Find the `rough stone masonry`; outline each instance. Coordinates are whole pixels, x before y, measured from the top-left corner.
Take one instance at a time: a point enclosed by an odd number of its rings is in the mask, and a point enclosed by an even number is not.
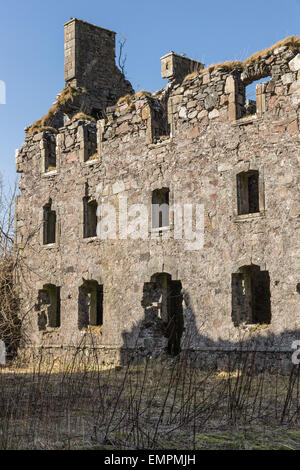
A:
[[[290,37],[242,62],[228,62],[207,67],[200,63],[171,52],[161,58],[162,77],[169,79],[167,86],[153,94],[143,91],[136,93],[115,64],[115,33],[72,18],[65,26],[65,87],[46,116],[28,128],[25,142],[16,157],[17,172],[21,173],[20,194],[16,199],[16,250],[22,262],[19,272],[21,310],[25,316],[24,328],[31,348],[44,347],[56,352],[83,344],[100,350],[103,360],[123,361],[127,351],[154,356],[163,351],[174,356],[187,349],[206,355],[234,350],[242,339],[245,349],[255,341],[261,351],[291,352],[291,343],[300,337],[300,171],[299,119],[300,115],[300,38]],[[127,198],[127,205],[144,204],[151,212],[152,204],[161,204],[157,217],[150,217],[146,240],[128,238],[105,239],[97,234],[100,204],[109,203],[120,216],[120,198]],[[185,250],[185,240],[175,237],[173,204],[188,204],[204,206],[204,245],[200,250]],[[248,100],[248,89],[258,81],[253,98]]]

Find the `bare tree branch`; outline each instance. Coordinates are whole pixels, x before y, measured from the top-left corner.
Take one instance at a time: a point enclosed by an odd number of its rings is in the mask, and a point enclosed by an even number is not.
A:
[[[118,42],[119,47],[118,64],[123,75],[125,76],[126,74],[125,70],[125,66],[127,58],[127,56],[128,55],[124,54],[124,48],[127,41],[127,38],[125,37],[121,37]]]

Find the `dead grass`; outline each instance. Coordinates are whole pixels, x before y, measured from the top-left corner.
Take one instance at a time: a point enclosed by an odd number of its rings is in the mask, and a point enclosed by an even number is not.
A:
[[[132,95],[128,94],[127,94],[124,96],[119,98],[118,103],[117,101],[117,105],[121,106],[122,105],[126,103],[128,105],[130,105],[132,102]]]
[[[75,114],[72,119],[73,120],[87,120],[91,121],[96,122],[96,119],[93,117],[82,112],[78,112],[80,113]]]
[[[40,124],[41,121],[37,121],[25,132],[27,132],[27,136],[37,132],[45,132],[58,133],[58,131],[56,128],[49,126],[45,126]]]
[[[270,47],[253,54],[247,60],[246,58],[245,64],[249,64],[254,63],[261,59],[263,57],[270,55],[274,52],[275,49],[286,46],[290,49],[294,50],[300,47],[300,37],[294,36],[290,36],[278,42]]]
[[[136,93],[133,95],[128,94],[120,98],[119,99],[117,103],[117,110],[120,110],[120,107],[124,105],[125,103],[127,106],[127,111],[129,111],[129,112],[135,109],[135,105],[134,104],[133,99],[138,99],[143,96],[151,97],[152,95],[151,93],[145,90],[140,90],[140,91]]]
[[[127,94],[124,96],[119,98],[117,105],[120,106],[126,103],[128,106],[132,105],[132,101],[135,97],[137,99],[141,97],[142,96],[146,96],[151,97],[152,95],[151,93],[145,90],[140,90],[140,91],[134,94],[135,95]]]
[[[129,111],[129,112],[135,108],[133,101],[132,102],[133,96],[129,94],[126,95],[120,98],[119,99],[117,103],[117,110],[119,111],[122,106],[126,104],[127,106],[127,111]]]
[[[96,152],[90,156],[89,157],[87,161],[92,161],[98,159],[98,153]],[[93,326],[92,328],[94,328]]]
[[[195,78],[196,76],[201,75],[205,73],[212,73],[213,71],[220,70],[229,71],[234,70],[234,69],[243,67],[243,62],[239,61],[227,61],[225,62],[216,64],[212,64],[204,69],[199,70],[198,72],[196,71],[185,76],[184,81]]]
[[[230,71],[240,67],[243,67],[243,62],[239,61],[228,61],[221,63],[217,64],[213,64],[208,67],[202,71],[201,71],[203,74],[204,70],[210,72],[214,71],[218,69],[221,69],[226,71]]]
[[[269,372],[265,369],[254,370],[255,354],[250,354],[228,363],[228,367],[218,374],[208,363],[203,369],[195,368],[195,363],[184,355],[175,359],[168,358],[152,360],[147,359],[141,364],[131,364],[115,367],[101,363],[101,355],[94,350],[89,354],[79,348],[72,358],[48,359],[42,351],[35,361],[22,368],[17,364],[0,370],[0,449],[135,449],[300,449],[300,433],[298,427],[300,417],[299,368],[294,368],[288,375],[283,375],[280,370]]]
[[[223,379],[229,380],[230,379],[239,377],[240,371],[232,371],[228,372],[226,371],[222,371],[217,373],[217,377]]]
[[[245,325],[245,328],[252,332],[259,331],[266,329],[267,329],[271,326],[268,324],[256,324],[254,325]]]
[[[272,54],[275,49],[286,46],[290,49],[294,50],[300,48],[300,37],[294,36],[290,36],[278,42],[270,47],[253,54],[243,62],[241,61],[227,61],[222,63],[214,64],[210,65],[204,69],[203,69],[198,72],[194,72],[187,75],[184,79],[184,81],[194,78],[198,75],[206,73],[210,73],[217,70],[223,70],[230,71],[239,68],[245,69],[245,67],[258,62],[263,58],[268,56]]]
[[[134,97],[137,99],[141,97],[142,96],[146,96],[151,97],[152,95],[149,91],[143,90],[138,91],[140,92],[135,93]]]
[[[85,88],[77,88],[67,85],[62,91],[59,95],[55,103],[51,107],[46,115],[41,118],[31,125],[27,130],[27,136],[45,129],[47,127],[49,130],[49,126],[46,124],[58,113],[64,111],[64,107],[69,103],[74,101],[75,97],[87,92]]]
[[[197,71],[193,71],[195,72],[190,73],[185,76],[183,81],[187,81],[188,80],[196,77],[197,75],[198,77],[199,72]]]
[[[102,327],[100,326],[90,326],[87,328],[83,328],[83,331],[85,331],[96,334],[102,334]],[[95,154],[90,157],[89,160],[92,160],[97,158],[98,156],[96,152]]]

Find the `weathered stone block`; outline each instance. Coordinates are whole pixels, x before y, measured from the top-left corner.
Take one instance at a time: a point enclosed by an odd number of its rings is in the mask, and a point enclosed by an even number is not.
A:
[[[179,111],[179,117],[184,119],[187,118],[187,111],[186,107],[181,107]]]
[[[293,93],[299,90],[300,88],[300,80],[296,80],[298,81],[293,82],[290,87],[289,89],[289,93]]]
[[[219,117],[220,114],[218,110],[214,109],[216,110],[211,111],[209,114],[209,119],[215,119],[215,118]]]
[[[293,82],[294,78],[292,73],[288,73],[283,75],[282,76],[282,81],[284,85],[285,85],[289,84]]]
[[[205,108],[209,111],[211,110],[217,105],[218,99],[219,98],[217,93],[212,93],[206,97],[205,100]]]
[[[291,71],[296,72],[300,70],[300,54],[299,52],[289,63],[289,67]]]
[[[228,94],[235,93],[235,83],[234,79],[231,75],[227,77],[225,85],[225,94]]]

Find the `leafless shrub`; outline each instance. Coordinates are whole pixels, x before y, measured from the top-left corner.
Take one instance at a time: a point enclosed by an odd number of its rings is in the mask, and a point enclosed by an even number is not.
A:
[[[15,352],[19,343],[21,333],[20,329],[19,308],[18,298],[14,280],[15,265],[14,246],[14,200],[16,191],[16,187],[11,191],[5,192],[3,186],[2,181],[0,181],[0,338],[6,345],[10,353]]]
[[[32,363],[24,369],[12,368],[1,371],[0,379],[0,448],[57,449],[95,448],[100,449],[192,449],[201,447],[203,436],[215,436],[222,431],[227,436],[222,445],[228,444],[228,436],[237,434],[242,441],[247,433],[254,434],[254,447],[257,438],[261,439],[264,428],[270,435],[271,429],[282,429],[281,437],[299,424],[299,367],[293,367],[288,374],[279,368],[270,372],[256,351],[238,351],[224,358],[224,369],[222,373],[208,363],[199,368],[196,357],[184,351],[176,358],[158,358],[154,360],[146,358],[139,364],[131,362],[123,366],[104,366],[100,352],[90,336],[88,344],[84,341],[71,353],[54,358],[47,349],[41,349]],[[298,439],[294,438],[288,445],[294,448],[299,447]],[[237,441],[234,445],[240,448],[241,442]]]

